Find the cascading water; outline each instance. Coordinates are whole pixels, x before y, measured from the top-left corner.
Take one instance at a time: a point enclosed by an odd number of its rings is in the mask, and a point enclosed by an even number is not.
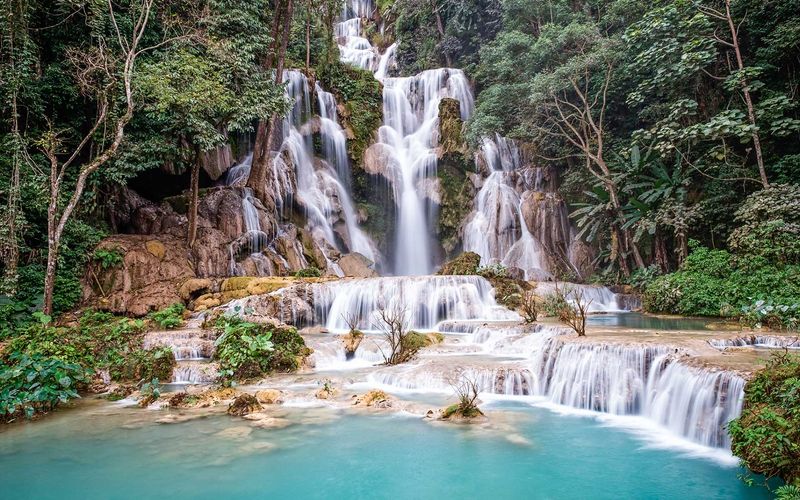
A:
[[[286,208],[296,201],[304,210],[307,217],[307,226],[315,240],[322,243],[321,249],[328,262],[329,270],[341,276],[341,270],[331,257],[334,252],[358,252],[375,262],[380,260],[374,245],[369,238],[358,226],[356,213],[346,186],[349,182],[350,170],[346,146],[346,136],[337,121],[335,98],[317,84],[315,88],[319,113],[315,119],[312,113],[311,91],[307,77],[299,71],[289,70],[284,73],[287,96],[294,101],[294,105],[282,123],[283,139],[280,153],[274,158],[272,183],[277,206]],[[262,230],[257,226],[258,218],[252,203],[252,193],[245,192],[243,203],[243,215],[247,232]],[[252,160],[251,154],[246,160],[231,169],[227,178],[227,184],[241,183],[247,178]],[[314,119],[318,120],[319,130],[323,146],[321,158],[315,158],[312,139],[313,128],[311,124]],[[267,243],[260,238],[253,253],[260,252]],[[293,178],[288,176],[287,172],[293,173]]]
[[[365,279],[356,281],[340,281],[313,285],[313,296],[316,322],[333,331],[349,331],[347,320],[352,317],[357,320],[359,329],[374,330],[380,326],[375,314],[382,309],[387,311],[404,310],[408,328],[429,330],[442,320],[518,320],[519,316],[496,303],[491,285],[483,278],[476,276],[420,276]]]
[[[436,174],[437,158],[434,150],[440,100],[445,97],[457,99],[460,104],[461,119],[468,119],[474,108],[474,101],[467,78],[461,70],[446,68],[429,70],[411,77],[386,77],[396,46],[392,44],[382,56],[365,38],[360,36],[360,18],[367,16],[372,9],[367,3],[358,2],[345,9],[345,14],[352,12],[358,17],[343,20],[337,26],[341,59],[362,68],[371,70],[383,84],[383,109],[384,121],[378,133],[378,143],[382,144],[393,160],[388,167],[394,170],[391,174],[394,198],[397,209],[397,226],[392,270],[398,275],[422,275],[430,273],[434,267],[431,252],[432,203],[425,200],[425,181]]]

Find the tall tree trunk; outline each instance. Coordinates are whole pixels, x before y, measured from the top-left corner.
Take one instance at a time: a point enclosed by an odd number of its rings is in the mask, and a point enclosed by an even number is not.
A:
[[[743,95],[747,109],[749,122],[753,127],[752,139],[761,181],[764,188],[768,188],[770,185],[766,174],[762,152],[759,133],[757,129],[755,111],[749,88],[749,84],[744,73],[744,65],[738,38],[738,29],[734,22],[731,11],[731,0],[725,0],[726,18],[731,34],[732,40],[731,44],[735,54],[738,68],[741,73],[741,84]]]
[[[246,185],[253,190],[257,197],[263,202],[267,203],[267,191],[266,180],[270,162],[270,153],[275,137],[275,126],[278,116],[274,113],[268,120],[259,120],[253,154],[253,159],[249,176]],[[282,76],[286,49],[291,26],[292,8],[293,4],[292,0],[288,0],[279,3],[275,15],[273,26],[273,50],[265,60],[266,70],[272,69],[272,64],[277,60],[275,71],[275,80],[278,84],[282,83]],[[278,36],[279,31],[281,36],[279,41]]]
[[[445,36],[445,32],[443,22],[439,13],[439,8],[434,0],[433,5],[433,10],[434,10],[437,27],[440,37],[440,42],[444,40]],[[443,51],[445,58],[447,67],[452,67],[453,65],[449,52]]]
[[[198,209],[199,187],[199,173],[203,155],[200,151],[199,147],[195,147],[195,160],[192,166],[190,180],[190,199],[188,215],[188,229],[187,242],[190,249],[194,247],[197,234],[197,219]]]
[[[667,273],[669,270],[669,260],[666,248],[666,242],[660,230],[656,229],[654,240],[654,249],[655,261],[662,273]]]
[[[306,74],[308,74],[310,70],[310,44],[311,22],[311,12],[312,4],[311,0],[306,0],[306,31],[305,35],[306,39],[306,57],[305,66]]]

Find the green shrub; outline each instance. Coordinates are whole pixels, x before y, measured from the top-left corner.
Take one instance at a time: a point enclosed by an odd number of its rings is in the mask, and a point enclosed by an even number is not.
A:
[[[23,353],[13,353],[5,360],[0,360],[0,422],[7,422],[23,416],[29,419],[36,414],[50,411],[58,405],[78,396],[78,387],[89,380],[89,372],[80,365],[66,362],[57,358],[38,355],[29,356]]]
[[[159,380],[156,377],[149,382],[144,383],[140,389],[140,398],[138,402],[139,406],[146,407],[157,400],[161,394]]]
[[[175,357],[171,348],[167,346],[159,346],[149,349],[144,349],[138,348],[134,349],[125,355],[124,360],[120,365],[114,367],[110,370],[110,374],[113,379],[120,380],[150,380],[155,379],[170,380],[176,363]]]
[[[167,329],[173,329],[182,326],[184,322],[183,315],[186,307],[180,303],[176,303],[158,311],[149,314],[148,317],[155,322],[162,328]]]
[[[504,278],[508,276],[508,270],[506,266],[502,264],[498,263],[488,265],[484,266],[477,267],[476,274],[488,279],[497,278]]]
[[[778,352],[767,362],[766,367],[755,374],[745,387],[745,400],[741,417],[730,422],[728,429],[732,439],[732,451],[751,470],[768,478],[779,477],[788,483],[800,488],[800,357]]]
[[[292,371],[299,368],[300,359],[310,353],[304,341],[295,328],[247,322],[235,316],[222,316],[217,320],[216,327],[221,334],[216,341],[215,359],[220,362],[220,376],[226,381],[253,378],[275,371]]]
[[[738,254],[759,256],[780,264],[800,264],[800,185],[774,185],[750,195],[736,212],[735,220],[740,226],[732,232],[728,240],[731,250]]]
[[[322,274],[321,270],[315,267],[305,268],[297,271],[294,275],[296,277],[301,278],[316,277],[320,277]]]
[[[141,348],[146,323],[142,320],[116,317],[108,313],[89,310],[82,315],[76,325],[68,326],[55,326],[42,321],[30,325],[10,341],[5,350],[8,358],[15,355],[23,355],[34,357],[53,358],[72,365],[78,365],[90,372],[107,368],[112,380],[170,379],[175,360],[171,349],[167,347],[158,347],[147,350]]]
[[[771,264],[765,258],[756,256],[735,256],[723,250],[711,250],[691,241],[692,250],[680,270],[657,278],[647,286],[643,295],[643,305],[646,311],[703,316],[739,316],[744,308],[752,305],[754,301],[763,300],[775,306],[792,306],[800,301],[800,266]]]
[[[96,249],[93,254],[93,260],[99,264],[102,269],[109,269],[118,266],[123,262],[123,257],[118,249],[104,249]]]
[[[569,308],[570,306],[562,295],[554,293],[545,295],[542,301],[541,308],[547,317],[559,317],[562,311]]]

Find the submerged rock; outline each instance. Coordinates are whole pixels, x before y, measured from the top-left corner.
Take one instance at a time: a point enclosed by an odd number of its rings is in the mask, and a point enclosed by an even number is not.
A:
[[[240,395],[229,405],[227,412],[228,414],[236,416],[244,416],[259,411],[263,408],[256,397],[250,394],[245,393]]]

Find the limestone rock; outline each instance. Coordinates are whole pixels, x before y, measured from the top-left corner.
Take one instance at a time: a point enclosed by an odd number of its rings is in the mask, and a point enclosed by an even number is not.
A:
[[[181,285],[179,289],[179,295],[184,301],[188,301],[195,297],[202,295],[211,291],[212,281],[206,278],[190,278]]]
[[[184,240],[165,235],[156,240],[145,236],[129,235],[114,235],[101,243],[98,247],[119,252],[123,257],[121,265],[105,269],[96,264],[92,264],[83,281],[83,295],[85,303],[93,305],[100,309],[120,314],[142,316],[153,310],[157,310],[182,301],[178,284],[194,277],[194,273],[188,258],[189,252]]]
[[[274,389],[265,389],[256,392],[255,396],[259,403],[266,404],[280,404],[284,401],[282,400],[283,394],[281,391]]]
[[[256,397],[250,394],[245,393],[240,395],[229,405],[227,412],[228,414],[236,416],[243,416],[259,411],[263,408]]]
[[[437,152],[439,156],[449,153],[457,152],[461,152],[465,143],[462,132],[463,126],[463,121],[461,120],[460,105],[459,100],[444,97],[439,101],[439,110],[438,145]]]
[[[374,263],[363,255],[357,252],[354,252],[341,257],[338,261],[339,266],[347,277],[367,278],[373,277],[377,277],[378,273],[374,269]]]

